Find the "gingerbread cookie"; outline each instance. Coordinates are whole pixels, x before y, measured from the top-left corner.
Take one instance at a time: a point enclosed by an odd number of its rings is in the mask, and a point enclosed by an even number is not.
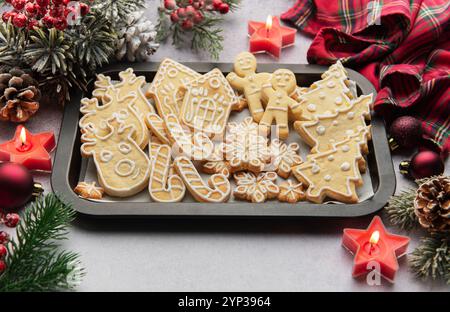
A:
[[[235,198],[250,201],[254,203],[260,203],[264,202],[268,199],[272,199],[277,197],[280,191],[279,187],[276,184],[277,174],[274,172],[268,172],[260,173],[256,175],[250,172],[239,172],[233,175],[237,185],[233,193]]]
[[[83,143],[81,147],[81,153],[83,157],[92,157],[97,170],[98,178],[100,184],[108,195],[120,197],[126,197],[131,196],[143,190],[147,185],[149,178],[150,162],[147,156],[132,138],[134,130],[130,124],[126,126],[115,118],[105,121],[109,131],[107,135],[102,136],[88,131],[82,135]]]
[[[360,161],[363,160],[360,143],[357,137],[353,137],[339,143],[335,144],[331,150],[321,153],[308,156],[307,160],[302,164],[293,168],[293,173],[298,180],[308,187],[306,193],[306,198],[315,203],[322,203],[326,197],[342,202],[349,203],[357,203],[359,199],[356,192],[356,187],[361,186],[363,182],[359,168]]]
[[[184,156],[179,156],[174,161],[174,165],[175,169],[184,182],[188,190],[197,201],[202,202],[210,202],[214,203],[225,202],[229,199],[231,191],[231,186],[227,177],[222,174],[215,174],[210,177],[207,184],[202,179],[191,160]]]
[[[224,159],[223,156],[220,146],[216,148],[207,161],[202,164],[201,169],[204,173],[211,174],[215,174],[219,173],[222,174],[228,178],[230,176],[230,172],[231,168],[229,162]]]
[[[248,102],[244,95],[239,93],[240,92],[236,92],[237,101],[235,105],[232,106],[232,111],[236,112],[240,112],[244,110],[244,109],[248,107]]]
[[[114,86],[118,90],[118,94],[119,98],[125,97],[131,93],[136,94],[136,99],[134,103],[135,108],[138,112],[140,116],[143,120],[148,113],[154,113],[155,111],[153,107],[150,103],[145,96],[143,92],[143,88],[146,83],[145,77],[141,76],[137,77],[134,72],[132,68],[129,68],[124,71],[120,72],[119,75],[121,81],[115,84],[111,80],[111,78],[102,74],[97,75],[97,79],[95,83],[95,88],[93,92],[93,96],[100,100],[105,96],[106,92],[109,87]]]
[[[225,129],[231,111],[238,101],[234,91],[219,69],[214,69],[203,76],[194,79],[181,87],[185,92],[180,118],[183,123],[191,128],[205,133],[211,135],[222,135]]]
[[[261,93],[263,84],[270,80],[272,74],[266,73],[256,73],[257,63],[255,56],[248,52],[243,52],[238,54],[234,63],[234,72],[229,73],[226,78],[234,89],[244,94],[244,95],[247,100],[249,109],[254,121],[259,122],[263,115],[264,111],[262,103]]]
[[[310,90],[308,89],[310,88],[302,87],[297,86],[294,91],[294,92],[290,94],[290,97],[297,101],[299,101],[301,96],[302,95]]]
[[[316,153],[324,152],[331,149],[334,144],[347,139],[357,133],[361,135],[360,139],[365,144],[362,144],[362,152],[366,154],[368,153],[367,141],[371,139],[370,126],[366,125],[365,120],[370,120],[370,106],[372,102],[372,95],[362,96],[352,102],[350,106],[329,115],[317,116],[317,121],[296,121],[293,126],[307,144],[312,147],[311,152]]]
[[[231,173],[239,171],[248,170],[258,174],[261,170],[262,171],[271,158],[267,137],[260,135],[258,124],[253,121],[252,117],[247,117],[240,123],[230,122],[227,126],[227,131],[224,143],[221,144],[221,149],[224,154],[225,160],[229,162]]]
[[[341,65],[335,67],[331,66],[329,70],[322,75],[323,79],[315,82],[310,86],[308,91],[300,95],[300,97],[298,101],[301,106],[302,111],[301,120],[316,120],[317,116],[325,115],[329,115],[336,112],[338,110],[351,106],[351,100],[355,98],[354,91],[351,90],[352,84],[346,77],[346,73]]]
[[[271,169],[275,171],[279,176],[286,179],[290,176],[292,167],[302,164],[302,160],[298,152],[300,148],[299,144],[295,143],[287,144],[277,139],[273,139],[271,143],[270,148],[272,159],[271,164],[269,165]]]
[[[177,117],[172,114],[170,114],[165,117],[165,128],[174,153],[184,155],[191,159],[198,160],[207,160],[210,156],[214,149],[214,145],[206,134],[202,132],[191,133],[190,129],[184,128]]]
[[[146,124],[148,128],[151,132],[153,134],[164,144],[171,144],[167,135],[164,121],[158,114],[154,113],[149,113],[146,118]]]
[[[152,161],[149,185],[149,192],[152,199],[158,202],[178,202],[182,200],[185,194],[185,186],[181,178],[177,175],[170,172],[171,152],[170,146],[166,145],[160,145],[154,153]]]
[[[259,124],[260,124],[263,128],[269,134],[271,125],[275,121],[277,129],[278,137],[285,140],[289,135],[288,116],[290,110],[295,119],[299,119],[302,114],[299,103],[290,97],[290,96],[297,86],[296,83],[296,79],[294,73],[286,69],[278,69],[273,73],[272,78],[269,83],[264,84],[262,90],[263,97],[267,99],[267,104],[262,118]]]
[[[110,131],[106,126],[105,121],[114,117],[128,125],[133,126],[135,130],[133,134],[133,138],[140,147],[143,148],[148,145],[149,135],[148,130],[141,117],[142,117],[135,105],[137,97],[135,93],[131,93],[123,97],[120,97],[120,90],[113,87],[108,87],[104,93],[102,100],[102,105],[100,105],[97,98],[88,99],[84,97],[81,101],[81,106],[80,110],[84,115],[80,120],[79,125],[83,133],[89,127],[89,131],[93,131],[100,136],[105,136]]]
[[[96,186],[96,182],[94,181],[92,182],[79,182],[75,188],[74,187],[74,192],[83,198],[88,199],[101,200],[103,197],[104,191],[105,190],[101,187]]]
[[[289,179],[289,180],[282,182],[279,186],[280,191],[277,197],[279,201],[283,202],[294,203],[305,200],[305,194],[303,184],[299,182],[297,183],[296,183]]]
[[[162,117],[172,114],[179,117],[181,109],[184,93],[180,87],[194,79],[201,77],[200,74],[185,66],[173,60],[166,58],[161,63],[155,76],[150,88],[147,90],[146,95],[154,100],[159,114]]]

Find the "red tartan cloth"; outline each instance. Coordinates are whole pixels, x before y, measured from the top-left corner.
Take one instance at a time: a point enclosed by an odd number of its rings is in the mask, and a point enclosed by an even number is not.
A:
[[[375,111],[383,115],[389,124],[395,116],[408,114],[419,118],[423,123],[425,142],[433,142],[446,157],[450,151],[450,0],[299,0],[292,8],[281,16],[282,20],[295,24],[304,33],[315,36],[307,55],[309,62],[327,65],[340,59],[345,65],[356,69],[370,80],[377,87],[378,95],[374,104]]]

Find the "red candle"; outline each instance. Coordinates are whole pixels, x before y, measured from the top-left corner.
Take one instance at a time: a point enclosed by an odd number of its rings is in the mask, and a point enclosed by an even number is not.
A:
[[[248,26],[248,31],[250,38],[250,53],[256,53],[265,52],[277,58],[279,58],[282,48],[288,46],[293,45],[295,41],[295,35],[297,30],[292,28],[281,26],[279,18],[277,17],[268,16],[266,23],[253,21],[249,21]]]
[[[409,242],[409,238],[404,236],[394,235],[387,232],[383,223],[379,216],[375,216],[367,230],[353,229],[344,229],[343,241],[342,242],[343,246],[355,255],[352,275],[355,277],[368,273],[374,269],[371,264],[375,263],[379,265],[380,274],[389,281],[393,283],[398,267],[398,263],[397,259],[406,253]]]
[[[0,145],[0,161],[10,161],[16,163],[22,164],[30,170],[51,171],[52,165],[50,153],[56,146],[54,134],[51,132],[40,133],[35,135],[30,133],[26,128],[21,125],[19,125],[16,129],[15,135],[13,139]]]

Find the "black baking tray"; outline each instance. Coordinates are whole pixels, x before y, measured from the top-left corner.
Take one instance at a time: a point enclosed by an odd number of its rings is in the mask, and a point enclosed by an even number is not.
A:
[[[369,152],[367,159],[374,195],[365,201],[355,204],[315,204],[307,202],[300,202],[295,204],[283,203],[276,201],[259,204],[244,202],[235,202],[214,204],[191,202],[169,203],[116,201],[118,202],[96,202],[83,199],[73,192],[86,161],[80,156],[80,132],[78,126],[80,115],[79,111],[81,98],[89,95],[93,88],[93,80],[88,87],[88,94],[77,93],[72,95],[71,103],[66,105],[54,162],[54,167],[51,180],[53,191],[72,203],[75,210],[82,214],[95,216],[142,217],[173,217],[177,218],[210,217],[224,218],[228,217],[243,218],[284,218],[307,217],[354,217],[372,214],[384,207],[390,196],[395,193],[396,181],[384,123],[380,117],[373,116],[371,123],[372,127],[372,140],[369,144]],[[323,66],[294,64],[259,64],[258,69],[262,72],[272,72],[281,67],[290,69],[296,74],[298,86],[308,86],[315,81],[319,80],[321,74],[328,68]],[[137,75],[145,75],[148,81],[152,81],[160,63],[124,64],[113,64],[103,70],[103,74],[110,76],[114,79],[119,80],[118,73],[129,67],[133,68]],[[187,66],[201,73],[205,73],[216,67],[226,74],[232,70],[232,63],[183,63]],[[377,93],[374,87],[366,78],[353,70],[347,69],[351,80],[356,82],[359,94]]]

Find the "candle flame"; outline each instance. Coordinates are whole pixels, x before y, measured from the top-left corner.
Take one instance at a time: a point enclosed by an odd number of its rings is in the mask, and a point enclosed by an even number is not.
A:
[[[377,244],[379,240],[380,235],[379,231],[374,231],[371,236],[371,237],[369,241],[372,244]]]
[[[271,15],[270,15],[267,17],[266,24],[265,26],[267,31],[270,31],[272,27],[273,20]]]
[[[25,144],[27,140],[25,139],[27,139],[26,136],[26,132],[24,127],[22,127],[20,134],[20,139],[23,145],[24,144]]]

